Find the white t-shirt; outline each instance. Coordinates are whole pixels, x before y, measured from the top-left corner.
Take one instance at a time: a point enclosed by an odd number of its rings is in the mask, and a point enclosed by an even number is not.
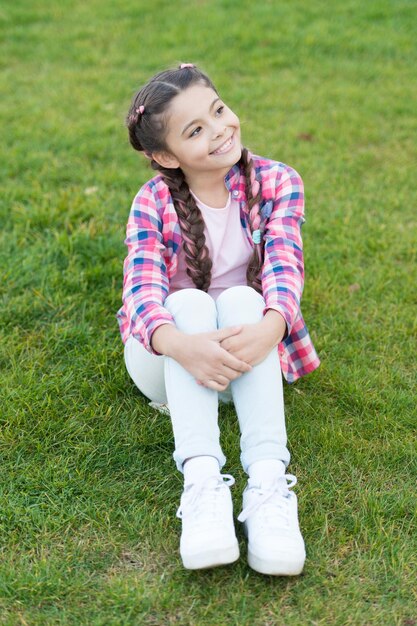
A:
[[[246,273],[248,262],[253,253],[253,249],[240,223],[240,209],[239,202],[231,197],[230,193],[225,208],[215,208],[207,206],[193,194],[197,204],[202,213],[205,224],[204,232],[208,249],[213,263],[211,284],[207,292],[215,299],[228,287],[247,284]],[[183,288],[196,288],[193,282],[186,272],[185,253],[181,247],[178,260],[178,269],[170,284],[170,294]]]

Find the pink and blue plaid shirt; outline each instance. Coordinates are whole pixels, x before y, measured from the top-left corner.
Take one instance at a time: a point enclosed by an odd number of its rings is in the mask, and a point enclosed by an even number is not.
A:
[[[320,363],[301,313],[300,302],[304,281],[304,269],[301,230],[304,219],[304,197],[302,180],[295,170],[282,163],[251,155],[262,192],[260,207],[262,221],[261,226],[265,255],[261,275],[263,296],[266,303],[265,312],[271,308],[282,314],[287,323],[287,336],[277,347],[283,374],[289,383],[316,369]],[[173,316],[163,306],[168,293],[170,281],[177,271],[178,255],[182,240],[178,219],[169,189],[161,176],[157,175],[145,184],[134,198],[127,225],[126,244],[129,252],[124,262],[123,305],[117,313],[123,343],[132,335],[140,341],[150,353],[158,354],[151,347],[152,334],[161,325],[167,323],[174,324]],[[232,195],[240,204],[240,223],[252,245],[251,231],[248,223],[244,173],[237,163],[225,176],[225,183]]]

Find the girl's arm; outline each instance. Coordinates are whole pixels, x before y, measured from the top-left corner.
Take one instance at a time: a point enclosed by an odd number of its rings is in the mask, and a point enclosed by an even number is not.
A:
[[[241,333],[222,342],[223,347],[235,356],[253,365],[262,361],[273,348],[291,333],[291,329],[299,313],[299,307],[304,281],[304,269],[301,234],[301,226],[304,222],[304,201],[303,182],[297,172],[285,165],[284,171],[277,182],[273,209],[266,225],[264,236],[264,262],[262,270],[262,288],[266,304],[263,319],[257,324],[244,325]]]
[[[136,337],[145,347],[148,351],[153,352],[151,341],[153,332],[164,323],[174,325],[174,321],[171,315],[163,305],[169,289],[169,283],[164,258],[164,248],[162,233],[162,221],[156,208],[156,202],[151,185],[147,183],[139,192],[133,202],[128,221],[125,242],[128,248],[128,254],[124,262],[123,297],[124,309],[130,334]]]
[[[289,166],[285,166],[285,170],[277,181],[273,210],[267,222],[264,237],[264,262],[262,270],[262,285],[263,293],[266,303],[265,312],[269,309],[273,309],[282,315],[286,323],[286,336],[290,334],[293,325],[299,314],[301,297],[304,283],[304,265],[301,232],[301,227],[304,222],[304,188],[302,180],[298,173]]]

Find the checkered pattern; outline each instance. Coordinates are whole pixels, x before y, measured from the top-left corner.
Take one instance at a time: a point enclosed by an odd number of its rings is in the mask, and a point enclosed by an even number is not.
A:
[[[261,213],[262,219],[261,228],[265,252],[265,258],[262,270],[262,289],[266,304],[265,311],[272,308],[283,314],[287,324],[287,336],[278,346],[282,372],[288,382],[292,382],[317,368],[320,363],[301,313],[300,304],[304,281],[304,270],[301,231],[301,227],[304,222],[304,197],[302,180],[295,170],[282,163],[251,155],[262,190]],[[169,291],[169,282],[177,270],[179,249],[182,239],[178,219],[169,190],[161,176],[157,174],[140,189],[133,202],[128,221],[126,242],[128,254],[124,262],[123,305],[117,314],[122,339],[125,344],[130,334],[134,336],[152,353],[151,342],[152,333],[162,324],[169,323],[174,324],[174,320],[163,305]],[[245,176],[238,164],[229,171],[225,179],[226,186],[240,203],[240,222],[253,246],[247,216],[247,204],[245,192]]]

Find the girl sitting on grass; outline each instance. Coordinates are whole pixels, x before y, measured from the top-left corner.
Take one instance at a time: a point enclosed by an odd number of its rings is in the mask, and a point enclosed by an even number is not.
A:
[[[142,186],[134,199],[127,225],[127,256],[124,263],[123,305],[118,314],[127,370],[140,391],[154,403],[168,406],[175,440],[174,461],[184,476],[184,487],[177,515],[182,521],[180,552],[184,567],[191,569],[208,568],[233,562],[240,556],[235,532],[230,488],[235,479],[220,472],[226,460],[219,443],[218,402],[234,401],[241,433],[241,462],[249,478],[243,494],[243,508],[237,520],[243,522],[248,539],[248,563],[255,571],[275,575],[298,575],[305,562],[305,548],[298,522],[296,495],[290,490],[297,478],[285,473],[289,460],[284,413],[282,373],[289,383],[319,367],[319,361],[300,311],[304,272],[300,228],[304,221],[303,182],[295,170],[284,164],[251,154],[241,143],[239,119],[220,97],[211,80],[192,64],[182,64],[178,69],[163,71],[152,78],[134,97],[127,120],[131,145],[146,156],[157,174]]]

